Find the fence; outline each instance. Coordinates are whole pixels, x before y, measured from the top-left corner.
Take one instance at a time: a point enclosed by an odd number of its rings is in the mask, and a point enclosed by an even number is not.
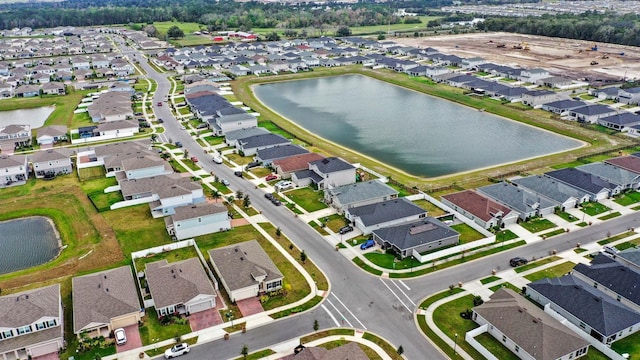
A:
[[[488,360],[499,360],[494,355],[477,341],[475,337],[483,333],[487,332],[487,326],[489,325],[485,324],[477,328],[467,332],[465,335],[465,341],[468,343]]]

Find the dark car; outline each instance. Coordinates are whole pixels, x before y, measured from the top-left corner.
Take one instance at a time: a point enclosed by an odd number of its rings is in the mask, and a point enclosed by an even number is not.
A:
[[[241,171],[234,171],[234,175],[238,177],[243,177],[243,172]]]
[[[354,230],[353,226],[347,225],[343,227],[339,230],[340,235],[341,234],[345,234]]]
[[[510,260],[510,266],[515,267],[516,267],[527,264],[528,262],[528,260],[520,257],[516,257],[511,259]]]
[[[251,162],[246,165],[246,169],[249,169],[260,166],[260,162],[258,161],[255,161]]]
[[[162,124],[164,122],[163,119],[159,118],[158,120],[159,121],[157,122]]]
[[[265,198],[271,201],[273,198],[274,200],[274,198],[273,194],[269,193],[267,193],[263,196],[265,196]]]
[[[281,201],[274,197],[274,198],[271,199],[272,204],[276,205],[274,206],[279,206],[281,205]]]
[[[183,146],[181,142],[179,142],[179,141],[175,143],[175,146],[179,148],[183,148],[181,147]]]

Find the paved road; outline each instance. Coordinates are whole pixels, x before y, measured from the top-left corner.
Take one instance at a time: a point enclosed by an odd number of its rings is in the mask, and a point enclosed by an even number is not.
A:
[[[154,110],[164,121],[167,135],[175,141],[181,141],[190,154],[201,159],[200,164],[206,171],[215,171],[219,177],[229,179],[232,190],[241,190],[250,196],[254,207],[259,210],[298,246],[326,273],[331,285],[331,290],[321,306],[310,312],[282,320],[233,336],[228,341],[220,340],[194,347],[190,355],[193,359],[221,359],[237,357],[244,343],[252,351],[285,341],[312,331],[313,321],[318,319],[321,329],[340,325],[369,330],[386,338],[396,346],[403,345],[407,359],[446,359],[415,327],[412,314],[420,300],[429,295],[447,288],[451,284],[471,281],[490,274],[493,269],[506,269],[510,257],[519,256],[528,258],[546,256],[553,250],[561,251],[575,247],[577,243],[586,244],[606,237],[607,233],[615,234],[640,224],[640,214],[632,214],[526,246],[504,252],[430,274],[416,279],[404,280],[381,279],[364,272],[340,254],[313,229],[298,219],[286,207],[276,207],[266,200],[262,189],[257,189],[247,180],[233,176],[233,170],[210,161],[210,157],[180,126],[170,113],[167,105],[156,107],[156,103],[163,100],[169,91],[169,84],[164,75],[156,72],[143,61],[139,64],[146,70],[149,76],[158,82],[158,90],[154,98]]]

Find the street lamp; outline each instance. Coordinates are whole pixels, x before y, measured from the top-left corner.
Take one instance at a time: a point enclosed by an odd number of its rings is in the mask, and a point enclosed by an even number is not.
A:
[[[454,335],[454,345],[453,352],[454,356],[456,354],[457,340],[458,335],[456,332]]]
[[[232,311],[230,311],[225,314],[229,322],[230,321],[231,321],[231,325],[233,328],[233,315]]]

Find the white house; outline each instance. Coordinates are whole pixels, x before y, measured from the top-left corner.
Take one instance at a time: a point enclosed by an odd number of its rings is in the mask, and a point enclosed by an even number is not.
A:
[[[27,157],[23,155],[0,155],[0,188],[10,186],[21,185],[25,184],[28,177],[28,169]]]
[[[73,171],[71,157],[71,151],[65,148],[59,148],[57,149],[50,149],[36,152],[31,155],[30,158],[32,164],[32,168],[36,178],[50,178],[62,174],[69,174]]]
[[[174,208],[175,213],[169,216],[165,217],[165,222],[168,233],[173,236],[178,240],[186,239],[227,230],[231,228],[231,223],[226,206],[216,203],[202,203],[195,205],[178,206]]]

